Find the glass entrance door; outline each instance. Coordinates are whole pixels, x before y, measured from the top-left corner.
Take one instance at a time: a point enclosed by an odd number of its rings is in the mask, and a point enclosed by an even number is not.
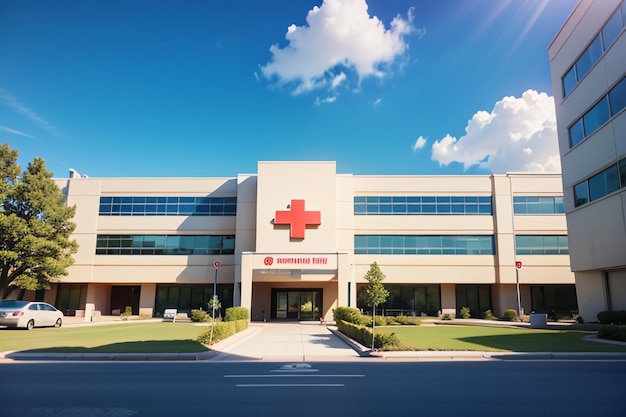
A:
[[[319,320],[322,308],[322,289],[316,289],[296,290],[290,289],[272,289],[273,296],[272,301],[273,307],[272,318],[281,319],[301,320],[306,321]]]

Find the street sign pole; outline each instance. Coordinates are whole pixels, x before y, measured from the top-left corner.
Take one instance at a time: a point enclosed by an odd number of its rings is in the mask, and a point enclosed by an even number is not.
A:
[[[519,274],[519,270],[522,266],[522,262],[521,261],[517,261],[515,262],[516,270],[515,268],[516,276],[516,282],[517,304],[517,310],[518,320],[520,321],[522,320],[521,315],[521,306],[520,289]]]
[[[215,316],[216,302],[217,298],[216,291],[217,276],[218,270],[221,264],[220,261],[214,261],[213,266],[215,270],[214,277],[213,289],[212,302],[212,320],[211,325],[210,344],[212,344],[213,335],[213,331],[215,323]]]

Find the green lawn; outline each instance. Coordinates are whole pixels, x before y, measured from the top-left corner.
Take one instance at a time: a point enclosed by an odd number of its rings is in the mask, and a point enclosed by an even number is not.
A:
[[[582,337],[591,333],[586,332],[563,330],[549,330],[518,328],[508,328],[454,325],[438,325],[434,326],[394,326],[376,328],[376,332],[396,333],[402,344],[411,350],[446,350],[469,351],[500,351],[523,352],[626,352],[626,346],[586,341]]]
[[[7,329],[0,329],[0,351],[87,353],[194,353],[208,350],[205,346],[195,341],[197,337],[206,331],[207,327],[184,323],[129,323],[127,324],[58,328],[37,328],[30,331]]]

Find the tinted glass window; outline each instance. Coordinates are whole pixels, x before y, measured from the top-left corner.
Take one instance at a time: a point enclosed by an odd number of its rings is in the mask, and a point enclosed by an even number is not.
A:
[[[575,205],[576,207],[586,203],[589,201],[589,197],[588,190],[587,181],[585,181],[575,185],[574,189],[574,193]]]
[[[605,96],[600,102],[599,102],[583,116],[584,130],[585,136],[588,136],[596,130],[604,123],[609,119],[609,110],[607,100]]]
[[[621,11],[619,8],[606,24],[602,31],[603,44],[605,51],[610,46],[620,33],[622,29],[622,20]]]
[[[583,130],[583,124],[582,119],[581,117],[574,125],[569,128],[570,143],[570,147],[572,147],[576,145],[583,140],[585,136]]]
[[[599,59],[602,54],[602,48],[600,36],[598,35],[585,51],[582,55],[578,60],[576,64],[577,70],[578,80],[581,80],[587,73],[595,63]]]
[[[577,82],[576,77],[576,68],[577,67],[573,66],[572,67],[566,74],[563,78],[562,80],[563,88],[563,92],[564,96],[567,96],[573,89],[576,85]]]
[[[617,165],[614,165],[594,176],[589,179],[589,195],[591,201],[602,197],[618,189],[619,187],[619,182],[618,178]]]
[[[626,107],[626,78],[624,78],[613,88],[609,94],[609,98],[611,110],[611,115],[615,116],[619,112]]]

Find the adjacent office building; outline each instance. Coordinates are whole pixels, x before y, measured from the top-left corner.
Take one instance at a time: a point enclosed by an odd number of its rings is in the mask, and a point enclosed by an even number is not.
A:
[[[169,307],[183,312],[206,307],[215,287],[223,308],[240,305],[250,309],[252,320],[260,320],[264,311],[269,320],[332,320],[332,310],[338,306],[366,308],[359,296],[371,264],[376,261],[386,276],[384,283],[392,295],[380,309],[391,315],[456,315],[462,307],[469,307],[474,317],[480,317],[488,310],[499,316],[506,309],[517,309],[517,293],[525,312],[537,311],[568,317],[578,312],[573,274],[570,268],[568,238],[563,203],[562,180],[559,174],[527,173],[474,176],[372,176],[337,173],[335,162],[258,162],[258,172],[229,178],[84,178],[77,175],[55,180],[70,204],[76,206],[74,238],[80,246],[73,266],[44,297],[70,314],[84,315],[87,321],[95,314],[118,314],[129,305],[134,313],[158,317]]]
[[[549,46],[553,90],[555,99],[559,142],[562,164],[562,177],[564,193],[564,203],[568,225],[571,266],[575,274],[580,314],[586,321],[596,321],[598,312],[605,310],[626,310],[626,33],[626,6],[622,0],[581,0]]]

